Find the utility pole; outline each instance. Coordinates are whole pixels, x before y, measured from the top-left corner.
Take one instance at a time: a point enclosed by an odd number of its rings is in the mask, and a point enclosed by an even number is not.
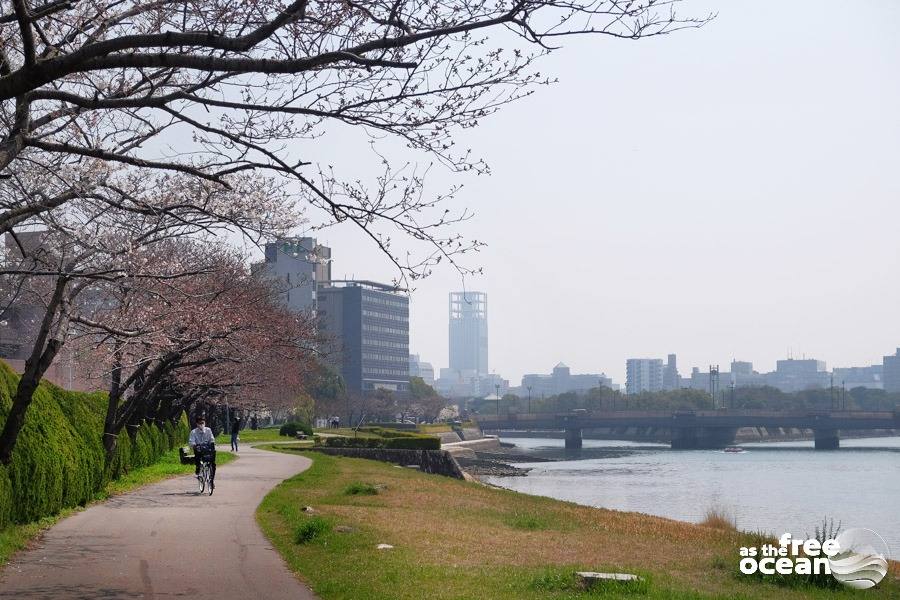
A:
[[[719,388],[719,369],[718,365],[709,365],[709,392],[715,408],[718,408],[717,403],[717,399]]]
[[[834,410],[835,408],[834,385],[834,374],[832,371],[831,376],[830,394],[831,398],[831,409]]]

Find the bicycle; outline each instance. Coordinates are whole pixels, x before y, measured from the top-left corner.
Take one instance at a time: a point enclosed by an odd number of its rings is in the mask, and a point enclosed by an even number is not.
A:
[[[199,496],[208,491],[208,495],[212,495],[214,488],[211,478],[211,468],[208,459],[210,454],[209,449],[198,446],[195,449],[195,460],[199,461],[200,467],[199,472],[197,476],[199,488]]]

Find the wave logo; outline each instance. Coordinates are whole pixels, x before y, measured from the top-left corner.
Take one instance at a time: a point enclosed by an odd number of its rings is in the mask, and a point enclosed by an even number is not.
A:
[[[876,585],[887,575],[889,550],[883,538],[870,529],[855,528],[846,530],[838,535],[836,539],[840,550],[828,558],[831,574],[839,581],[846,586],[857,589],[867,589]]]

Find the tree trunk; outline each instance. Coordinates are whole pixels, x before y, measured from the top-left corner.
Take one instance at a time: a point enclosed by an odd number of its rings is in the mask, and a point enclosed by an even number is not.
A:
[[[59,278],[49,302],[31,354],[26,362],[24,371],[20,379],[6,422],[0,435],[0,463],[7,465],[11,462],[13,450],[25,421],[26,413],[33,400],[33,395],[41,380],[62,346],[67,306],[63,301],[68,279]],[[60,308],[59,320],[56,336],[50,336],[54,321]]]
[[[115,430],[116,418],[120,397],[122,392],[121,388],[122,364],[121,341],[117,340],[114,354],[115,360],[114,367],[111,374],[111,380],[106,415],[104,423],[103,443],[106,454],[106,465],[110,465],[114,457],[117,445],[118,432]]]

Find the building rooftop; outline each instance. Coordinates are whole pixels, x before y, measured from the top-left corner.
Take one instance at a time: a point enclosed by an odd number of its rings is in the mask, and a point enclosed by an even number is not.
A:
[[[395,285],[387,284],[366,280],[329,280],[331,281],[321,282],[324,286],[337,287],[361,287],[380,291],[400,293],[408,292],[408,290]]]

